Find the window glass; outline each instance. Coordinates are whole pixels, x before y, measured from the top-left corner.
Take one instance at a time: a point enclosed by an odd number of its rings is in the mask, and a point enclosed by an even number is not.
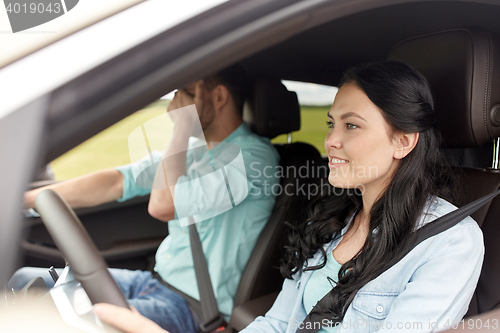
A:
[[[131,159],[129,151],[129,137],[134,130],[149,120],[165,113],[169,100],[174,97],[172,92],[161,99],[138,111],[117,123],[79,145],[53,161],[49,164],[57,181],[73,178],[95,171],[116,166],[130,163]],[[337,91],[336,87],[325,86],[316,84],[291,81],[283,81],[288,90],[296,91],[301,109],[301,126],[300,130],[292,133],[292,140],[310,143],[317,148],[320,153],[324,154],[324,140],[328,131],[326,124],[327,114]],[[156,150],[162,150],[166,148],[165,138],[170,136],[161,128],[155,129],[148,128],[148,136],[150,145]],[[273,143],[287,143],[287,135],[280,135],[272,140]],[[156,139],[161,140],[161,146],[153,141]]]
[[[299,141],[306,142],[316,147],[321,154],[325,154],[324,142],[328,129],[326,125],[327,117],[327,113],[331,106],[334,98],[339,88],[334,87],[310,83],[291,81],[282,81],[289,91],[296,91],[299,100],[301,116],[301,126],[300,130],[292,133],[292,142]],[[280,135],[272,140],[273,143],[287,143],[287,135]]]
[[[124,119],[108,128],[74,148],[50,163],[55,179],[59,181],[83,175],[87,173],[116,166],[130,163],[130,159],[128,143],[128,139],[133,130],[142,124],[153,118],[165,113],[169,101],[165,99],[161,99],[136,112]],[[150,141],[156,138],[164,140],[169,135],[158,129],[156,134],[154,130],[148,129],[148,136]],[[154,142],[150,142],[150,145],[158,147]]]

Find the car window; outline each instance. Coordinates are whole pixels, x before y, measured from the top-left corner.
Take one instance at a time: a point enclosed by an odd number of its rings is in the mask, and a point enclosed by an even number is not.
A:
[[[151,119],[165,114],[169,99],[174,95],[170,94],[159,100],[136,112],[84,142],[61,156],[50,163],[55,180],[59,181],[76,177],[95,171],[116,166],[127,164],[137,159],[129,149],[129,138],[134,130]],[[282,81],[289,91],[296,91],[301,107],[301,126],[300,130],[292,133],[292,141],[306,142],[316,147],[320,153],[324,155],[324,140],[328,130],[326,124],[326,115],[337,91],[336,87],[327,86],[309,83],[290,81]],[[162,150],[166,148],[168,133],[165,133],[165,126],[154,128],[148,127],[147,131],[150,145],[155,150]],[[280,135],[272,140],[273,143],[287,143],[287,135]],[[168,126],[172,127],[173,125],[167,116]]]
[[[324,142],[328,129],[326,125],[327,117],[327,113],[330,108],[338,88],[334,87],[310,83],[291,81],[283,81],[283,83],[289,91],[295,91],[298,97],[301,113],[301,126],[300,130],[292,133],[292,142],[300,141],[301,142],[306,142],[314,146],[321,154],[325,154],[324,146]],[[272,140],[273,143],[287,143],[287,135],[280,135]]]
[[[137,128],[151,119],[161,115],[165,115],[169,100],[165,99],[160,99],[106,129],[67,152],[51,162],[50,166],[54,175],[55,180],[63,180],[73,178],[91,172],[120,165],[129,164],[131,160],[129,149],[129,137],[133,132]],[[166,143],[165,138],[169,137],[168,133],[164,133],[164,127],[156,128],[148,127],[148,136],[151,146],[162,150],[166,148]],[[169,117],[166,116],[169,127],[173,127]]]

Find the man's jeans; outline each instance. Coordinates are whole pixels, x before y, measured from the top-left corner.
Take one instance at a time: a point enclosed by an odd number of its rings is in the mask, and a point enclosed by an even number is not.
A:
[[[185,300],[177,294],[165,286],[158,280],[153,278],[151,272],[143,271],[136,271],[117,269],[108,269],[130,304],[146,317],[152,320],[171,333],[195,333],[199,332],[198,326]],[[39,276],[43,278],[49,288],[53,287],[54,283],[49,274],[47,269],[41,268],[24,267],[17,271],[13,276],[9,282],[9,287],[18,290],[20,289],[33,278]],[[59,275],[62,270],[58,270]]]

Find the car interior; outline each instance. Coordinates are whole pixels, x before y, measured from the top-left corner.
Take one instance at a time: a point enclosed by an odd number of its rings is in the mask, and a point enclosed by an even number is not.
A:
[[[495,117],[500,117],[494,107],[500,100],[500,80],[500,67],[495,63],[494,50],[500,47],[496,36],[484,29],[474,27],[453,29],[410,38],[395,45],[389,53],[386,59],[400,61],[410,64],[424,74],[429,81],[434,94],[436,109],[439,113],[443,149],[447,149],[447,153],[452,161],[463,159],[464,152],[456,149],[480,147],[500,136],[500,128],[495,126]],[[500,305],[500,298],[495,277],[497,260],[500,255],[496,239],[498,229],[496,224],[499,220],[498,209],[500,201],[496,198],[471,215],[481,227],[485,236],[486,255],[480,280],[466,317],[489,311]],[[461,166],[456,166],[456,171],[461,177],[464,195],[457,205],[461,206],[494,191],[500,187],[500,170],[489,168],[463,167],[463,161]],[[275,293],[266,295],[261,293],[259,298],[251,297],[252,301],[245,304],[235,302],[235,309],[231,318],[230,327],[238,331],[245,327],[259,315],[263,315],[276,297]],[[270,277],[274,272],[270,270],[264,274]]]
[[[317,22],[299,33],[231,62],[240,64],[254,79],[253,96],[246,102],[245,119],[255,133],[271,139],[281,134],[288,134],[300,129],[300,106],[295,93],[287,90],[280,80],[292,80],[337,86],[344,70],[354,65],[387,59],[405,62],[419,70],[430,82],[440,120],[439,127],[443,140],[442,148],[454,165],[463,187],[463,198],[454,204],[461,206],[500,188],[499,146],[500,122],[500,7],[492,2],[442,1],[413,2],[409,1],[350,12],[346,9],[316,11]],[[324,167],[325,173],[306,178],[286,175],[280,180],[283,186],[289,184],[292,195],[283,193],[278,196],[273,212],[255,247],[243,274],[235,297],[234,310],[225,332],[238,332],[269,309],[281,287],[283,279],[278,269],[287,222],[292,224],[303,219],[312,200],[294,190],[302,184],[321,184],[327,175]],[[166,225],[157,221],[147,213],[147,196],[120,203],[111,203],[92,208],[75,210],[110,267],[148,270],[153,268],[155,250],[167,234]],[[500,288],[497,281],[500,271],[500,196],[472,214],[484,233],[485,256],[481,275],[466,318],[500,308]],[[26,232],[22,244],[24,259],[21,266],[64,266],[64,260],[40,219],[26,218]],[[290,142],[276,145],[282,166],[307,167],[326,165],[326,161],[318,150],[307,142]],[[54,143],[48,153],[49,160],[83,139],[84,133],[70,142]],[[155,91],[136,104],[143,105],[154,100]],[[108,119],[109,124],[126,115],[125,111]],[[65,119],[53,117],[53,128]],[[194,77],[192,73],[186,76],[184,84]],[[47,183],[31,183],[33,188]],[[75,89],[79,83],[75,82],[73,87],[60,89]],[[141,228],[137,228],[136,222],[141,220]]]

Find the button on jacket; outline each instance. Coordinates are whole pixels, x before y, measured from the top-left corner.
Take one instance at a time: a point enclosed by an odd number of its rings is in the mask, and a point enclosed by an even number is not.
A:
[[[432,332],[449,328],[460,321],[465,314],[479,278],[484,254],[482,231],[472,218],[468,217],[455,226],[419,244],[398,263],[360,289],[346,312],[344,319],[337,328],[337,332]],[[293,276],[293,280],[285,279],[282,289],[273,306],[264,317],[259,317],[242,332],[246,333],[259,332],[280,332],[293,333],[298,329],[307,315],[303,303],[303,291],[312,271],[300,271]],[[429,201],[417,225],[421,226],[457,208],[440,197]],[[326,252],[334,250],[349,227],[345,226],[340,236],[323,246]],[[319,251],[307,264],[311,266],[317,265],[323,258]]]

